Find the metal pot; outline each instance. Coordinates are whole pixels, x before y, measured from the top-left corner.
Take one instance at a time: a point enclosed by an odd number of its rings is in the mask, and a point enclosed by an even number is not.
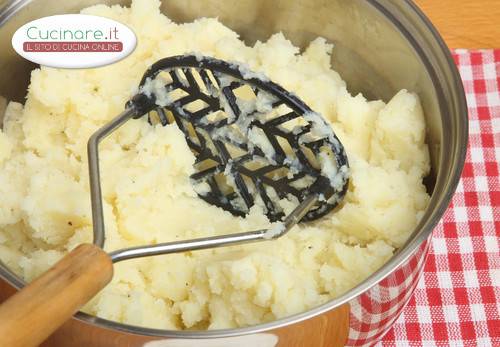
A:
[[[371,345],[384,335],[399,315],[411,296],[422,273],[429,246],[430,235],[446,209],[457,185],[464,162],[468,129],[466,101],[460,79],[448,49],[432,25],[410,0],[238,0],[170,0],[163,3],[162,8],[172,19],[182,22],[205,16],[217,17],[228,26],[241,34],[248,43],[266,39],[273,33],[281,31],[297,45],[302,46],[315,37],[322,36],[336,45],[332,61],[335,69],[343,76],[352,92],[362,92],[369,98],[380,98],[386,101],[400,89],[405,88],[418,93],[422,101],[427,121],[427,141],[431,151],[432,171],[426,183],[433,196],[424,216],[409,240],[387,264],[359,285],[342,296],[314,309],[269,323],[246,328],[211,331],[171,331],[150,329],[122,324],[79,313],[48,340],[51,346],[287,346]],[[78,12],[81,8],[98,3],[116,4],[122,1],[77,0],[71,1],[41,0],[0,1],[0,115],[8,100],[22,101],[29,81],[29,71],[35,67],[16,55],[10,43],[13,32],[20,26],[31,20],[49,15]],[[0,263],[0,276],[13,286],[19,288],[24,283]],[[1,290],[1,295],[7,296],[7,290]]]

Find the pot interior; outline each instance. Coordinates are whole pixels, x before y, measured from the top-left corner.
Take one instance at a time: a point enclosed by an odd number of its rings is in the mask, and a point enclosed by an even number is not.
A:
[[[447,52],[428,24],[406,0],[395,3],[390,0],[212,0],[169,0],[162,3],[162,11],[176,22],[188,22],[201,17],[218,17],[220,21],[240,34],[247,44],[266,39],[273,34],[280,31],[297,46],[304,47],[312,40],[320,36],[335,44],[331,64],[346,82],[351,93],[362,93],[369,99],[382,99],[387,102],[399,89],[407,89],[418,94],[422,100],[427,124],[427,140],[431,154],[432,171],[427,181],[428,190],[432,198],[426,214],[408,244],[429,233],[440,218],[450,198],[463,163],[466,129],[463,96]],[[22,102],[25,97],[31,70],[36,67],[16,54],[11,45],[11,38],[15,30],[29,21],[48,15],[78,12],[82,8],[99,3],[128,5],[130,1],[102,0],[59,1],[55,0],[34,0],[30,1],[16,1],[0,9],[0,116],[7,102],[11,100]],[[381,271],[390,272],[397,264],[393,263],[385,266]],[[446,153],[442,153],[442,148],[447,148]]]

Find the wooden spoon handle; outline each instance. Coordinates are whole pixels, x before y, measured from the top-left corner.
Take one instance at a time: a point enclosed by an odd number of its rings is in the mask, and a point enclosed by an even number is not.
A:
[[[111,259],[103,250],[93,244],[82,244],[76,248],[64,257],[50,269],[10,298],[0,306],[0,346],[18,347],[33,346],[38,346],[51,334],[66,321],[103,288],[109,283],[113,275],[113,268]]]

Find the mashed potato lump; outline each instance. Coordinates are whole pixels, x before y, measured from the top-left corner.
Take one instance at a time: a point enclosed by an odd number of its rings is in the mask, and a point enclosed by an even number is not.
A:
[[[80,243],[91,242],[92,234],[86,143],[92,133],[123,110],[125,102],[133,95],[146,68],[163,57],[196,52],[226,60],[240,61],[294,92],[313,109],[327,119],[345,146],[351,165],[350,188],[339,210],[317,221],[296,226],[282,239],[255,244],[139,259],[116,264],[113,281],[83,309],[87,312],[108,319],[141,326],[166,329],[214,329],[247,326],[270,321],[317,306],[349,290],[384,264],[405,241],[418,222],[429,200],[422,180],[430,169],[422,109],[417,96],[404,90],[387,103],[367,100],[361,95],[350,95],[343,80],[330,66],[332,46],[321,38],[315,40],[302,52],[280,33],[249,47],[236,34],[215,19],[205,18],[186,24],[176,24],[160,13],[158,0],[134,0],[130,8],[100,5],[85,9],[83,13],[108,17],[130,26],[138,37],[138,47],[129,57],[115,64],[95,69],[70,70],[42,67],[33,71],[25,105],[12,102],[7,107],[0,139],[0,259],[23,278],[30,281]],[[102,144],[100,150],[107,251],[133,246],[246,231],[267,227],[269,223],[260,206],[254,206],[246,218],[239,218],[198,198],[189,181],[194,158],[177,126],[150,126],[145,119],[132,120]]]

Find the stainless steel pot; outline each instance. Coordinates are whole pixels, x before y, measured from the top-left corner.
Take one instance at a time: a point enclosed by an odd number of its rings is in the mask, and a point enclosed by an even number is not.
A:
[[[224,23],[241,34],[248,43],[265,39],[274,32],[281,31],[296,44],[302,46],[315,37],[322,36],[336,44],[332,61],[335,68],[346,80],[352,92],[363,92],[367,97],[387,100],[400,89],[405,88],[418,93],[422,100],[427,122],[427,141],[430,145],[432,172],[427,183],[432,198],[424,216],[409,240],[385,266],[344,295],[314,309],[269,323],[246,328],[214,331],[175,331],[157,330],[131,326],[105,320],[80,313],[51,338],[51,346],[245,346],[302,346],[369,345],[374,343],[390,328],[411,296],[422,273],[428,249],[430,235],[446,209],[457,185],[464,162],[468,132],[467,109],[461,81],[448,49],[432,25],[410,0],[203,0],[170,0],[163,3],[162,8],[172,19],[182,22],[205,16],[217,17]],[[0,115],[7,100],[22,101],[28,84],[30,70],[34,67],[15,54],[10,44],[12,34],[20,26],[31,20],[49,15],[76,12],[82,8],[97,3],[116,4],[122,1],[77,0],[71,1],[41,0],[0,1]],[[24,283],[0,263],[0,276],[13,286],[19,288]]]

